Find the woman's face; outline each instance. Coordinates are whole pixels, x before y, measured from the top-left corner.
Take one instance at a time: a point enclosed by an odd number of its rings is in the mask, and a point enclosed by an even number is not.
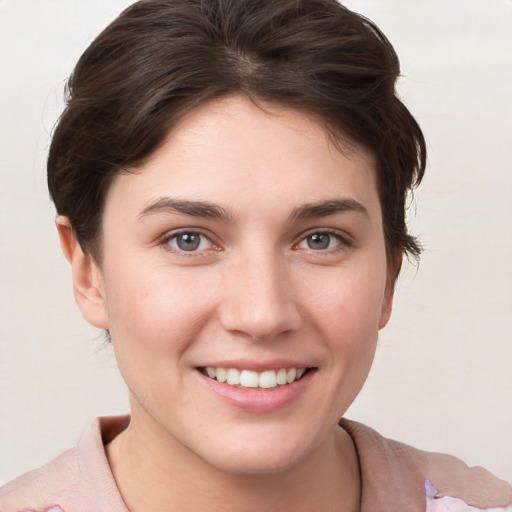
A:
[[[358,147],[342,153],[330,143],[323,129],[305,114],[267,104],[265,112],[239,96],[212,102],[188,114],[149,161],[134,173],[117,175],[108,194],[103,222],[103,261],[96,277],[102,305],[84,315],[94,324],[110,331],[119,367],[131,393],[132,426],[137,432],[181,449],[222,470],[238,473],[262,473],[285,469],[299,462],[331,442],[339,419],[360,390],[369,372],[380,328],[388,321],[392,297],[373,158]]]

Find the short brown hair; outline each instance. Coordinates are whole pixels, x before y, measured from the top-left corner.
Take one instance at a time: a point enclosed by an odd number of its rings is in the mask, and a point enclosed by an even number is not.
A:
[[[83,54],[68,82],[66,107],[55,130],[48,158],[48,181],[50,193],[59,214],[67,216],[83,248],[98,259],[100,254],[101,218],[107,191],[114,176],[142,164],[157,148],[183,115],[204,102],[227,95],[244,94],[254,101],[268,101],[308,112],[322,120],[331,133],[369,149],[376,155],[378,182],[388,258],[401,250],[418,257],[421,249],[416,239],[407,232],[405,213],[408,192],[422,180],[426,161],[426,147],[421,129],[395,93],[395,83],[400,71],[398,58],[390,42],[372,22],[332,0],[143,0],[132,5],[101,33]]]

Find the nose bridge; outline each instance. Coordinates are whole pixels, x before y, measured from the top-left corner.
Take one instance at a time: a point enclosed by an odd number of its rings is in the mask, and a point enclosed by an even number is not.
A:
[[[293,295],[293,289],[286,263],[272,248],[267,247],[239,254],[225,279],[225,286],[222,310],[222,323],[227,330],[243,332],[253,338],[262,339],[274,337],[284,332],[297,329],[300,322],[300,316]]]

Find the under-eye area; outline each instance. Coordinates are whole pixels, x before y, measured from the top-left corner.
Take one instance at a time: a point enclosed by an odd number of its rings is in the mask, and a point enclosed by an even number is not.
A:
[[[198,370],[204,375],[213,380],[240,388],[265,389],[270,389],[282,387],[293,383],[303,378],[305,376],[317,370],[313,367],[306,368],[302,367],[298,368],[285,368],[260,372],[250,370],[242,369],[214,367],[199,367]]]

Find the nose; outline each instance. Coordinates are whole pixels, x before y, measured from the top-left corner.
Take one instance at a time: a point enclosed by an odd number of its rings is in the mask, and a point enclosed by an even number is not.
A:
[[[226,274],[223,284],[223,300],[220,310],[221,323],[226,330],[260,340],[272,339],[282,334],[293,331],[298,329],[301,323],[301,317],[299,309],[294,298],[293,285],[289,270],[284,261],[280,261],[278,256],[271,253],[253,254],[239,259]]]

